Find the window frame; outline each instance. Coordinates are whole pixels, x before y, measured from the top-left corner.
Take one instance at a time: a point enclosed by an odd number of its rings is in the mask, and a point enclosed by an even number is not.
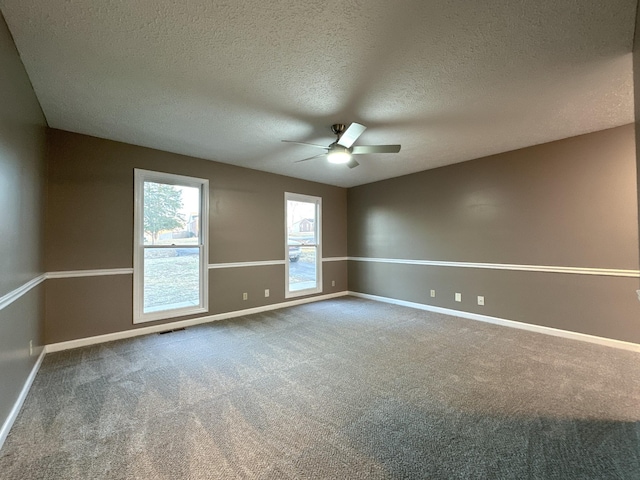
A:
[[[134,193],[133,272],[133,324],[150,322],[194,314],[208,312],[208,264],[209,242],[209,180],[205,179],[135,168],[134,173]],[[159,248],[176,248],[175,245],[157,246],[144,245],[144,182],[150,182],[189,187],[200,188],[200,235],[199,244],[185,247],[190,248],[199,247],[199,291],[200,305],[155,311],[147,313],[144,312],[144,253],[146,247]]]
[[[289,192],[285,192],[284,211],[284,229],[285,237],[284,241],[285,255],[285,298],[292,298],[309,295],[318,294],[323,292],[322,272],[322,197],[308,195]],[[290,265],[288,240],[289,236],[288,227],[288,201],[295,201],[315,204],[316,214],[314,225],[316,243],[310,246],[315,246],[316,250],[316,287],[308,289],[291,291],[289,279]]]

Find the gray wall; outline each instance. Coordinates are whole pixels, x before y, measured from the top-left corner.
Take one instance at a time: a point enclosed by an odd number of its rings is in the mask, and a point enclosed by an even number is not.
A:
[[[634,89],[635,123],[636,151],[636,165],[637,185],[640,186],[640,2],[638,2],[636,13],[636,21],[633,51],[633,67]],[[639,232],[640,230],[640,187],[637,191],[637,196],[639,215]],[[639,291],[638,297],[640,301],[640,281],[638,285]]]
[[[0,299],[43,273],[42,252],[42,227],[45,142],[46,122],[4,20],[0,14],[0,173]],[[29,340],[37,347],[43,344],[43,284],[39,285],[0,310],[0,425],[4,423],[20,392],[37,358],[29,355]],[[36,348],[36,355],[41,350]]]
[[[346,189],[126,144],[53,129],[49,132],[46,270],[59,271],[132,267],[133,247],[133,170],[139,168],[210,179],[210,263],[246,262],[284,259],[284,195],[286,191],[322,197],[323,257],[346,257]],[[91,277],[52,279],[47,281],[45,341],[51,343],[126,330],[156,323],[132,324],[132,275],[112,275]],[[284,302],[285,273],[284,265],[209,269],[209,315]],[[346,261],[323,263],[323,294],[347,290]],[[250,300],[242,301],[242,292],[248,292]],[[270,298],[263,297],[267,287],[270,291]]]
[[[635,143],[633,125],[612,129],[348,189],[348,256],[382,258],[638,270],[638,220]],[[638,282],[636,278],[373,263],[349,261],[349,290],[640,343],[640,305],[635,294]],[[486,306],[477,306],[477,295],[485,295]],[[454,292],[462,293],[462,303],[454,302]],[[436,289],[436,299],[429,298],[430,289]]]

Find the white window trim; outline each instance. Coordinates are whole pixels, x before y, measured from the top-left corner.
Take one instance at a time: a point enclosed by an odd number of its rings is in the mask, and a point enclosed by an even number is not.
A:
[[[291,298],[321,293],[323,292],[322,269],[322,198],[308,195],[285,192],[284,210],[285,216],[284,220],[285,276],[285,298]],[[290,265],[289,254],[288,238],[287,217],[288,201],[297,201],[310,203],[314,203],[316,207],[315,235],[317,243],[316,246],[316,276],[317,284],[316,288],[292,291],[289,290],[289,269]]]
[[[208,222],[209,218],[209,181],[205,179],[139,169],[134,169],[134,211],[133,270],[133,323],[137,324],[199,313],[208,312],[208,268],[209,234]],[[201,188],[200,228],[202,239],[200,247],[200,305],[148,313],[144,313],[143,283],[144,279],[144,250],[143,199],[145,181]]]

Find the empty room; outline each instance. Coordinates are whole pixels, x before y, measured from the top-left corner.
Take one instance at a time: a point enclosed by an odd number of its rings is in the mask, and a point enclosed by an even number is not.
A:
[[[640,52],[638,0],[334,1],[0,0],[0,479],[640,479],[640,267],[637,123]]]

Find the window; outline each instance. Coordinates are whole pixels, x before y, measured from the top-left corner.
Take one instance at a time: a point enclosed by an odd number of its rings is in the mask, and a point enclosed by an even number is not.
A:
[[[136,169],[135,175],[134,240],[134,323],[138,323],[203,312],[208,310],[208,180]]]
[[[321,233],[321,198],[291,193],[285,193],[285,208],[286,224],[285,228],[286,244],[286,298],[322,292]]]

